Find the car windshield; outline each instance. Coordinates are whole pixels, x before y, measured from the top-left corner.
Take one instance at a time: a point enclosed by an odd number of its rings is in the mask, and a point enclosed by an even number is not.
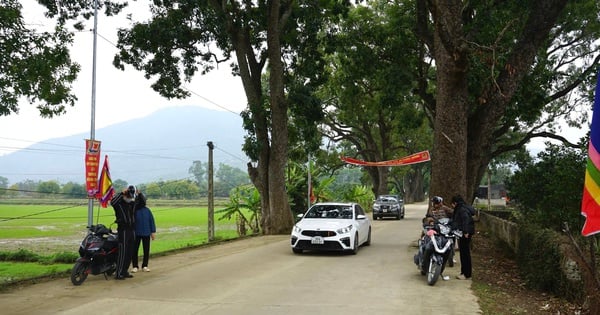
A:
[[[315,205],[306,213],[305,218],[320,218],[329,219],[333,218],[340,219],[352,219],[353,217],[352,210],[350,206],[338,205]]]
[[[381,202],[395,202],[397,201],[396,198],[392,197],[380,197],[379,200]]]

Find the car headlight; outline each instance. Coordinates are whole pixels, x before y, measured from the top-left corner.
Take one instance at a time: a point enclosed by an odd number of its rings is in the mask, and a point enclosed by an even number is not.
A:
[[[296,233],[301,233],[302,230],[299,226],[295,225],[294,224],[293,231]]]
[[[392,209],[399,209],[399,206],[398,205],[394,205],[393,204]]]
[[[336,232],[339,234],[344,234],[348,233],[352,231],[353,225],[349,225],[349,226],[344,227],[337,230]]]
[[[380,205],[376,204],[374,204],[373,207],[374,210],[379,210],[380,209]]]

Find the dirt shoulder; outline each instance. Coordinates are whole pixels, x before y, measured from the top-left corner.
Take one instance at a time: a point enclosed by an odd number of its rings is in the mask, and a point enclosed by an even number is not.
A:
[[[472,253],[474,270],[472,289],[479,299],[479,304],[484,314],[504,315],[525,314],[576,314],[580,315],[587,314],[582,307],[550,294],[528,289],[518,271],[518,266],[512,257],[492,240],[485,230],[480,230],[473,242],[473,249]]]

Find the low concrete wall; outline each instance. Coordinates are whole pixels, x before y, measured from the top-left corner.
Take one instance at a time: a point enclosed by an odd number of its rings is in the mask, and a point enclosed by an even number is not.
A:
[[[488,231],[495,237],[504,242],[516,253],[518,248],[519,239],[518,232],[518,227],[516,223],[488,214],[480,210],[479,215],[479,223],[483,225],[487,231]]]

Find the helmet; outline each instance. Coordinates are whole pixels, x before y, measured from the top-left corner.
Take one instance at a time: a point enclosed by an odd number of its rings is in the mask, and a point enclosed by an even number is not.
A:
[[[133,185],[128,185],[127,189],[127,193],[131,198],[135,198],[137,194],[137,190],[135,186]]]
[[[438,196],[434,196],[431,200],[432,203],[436,204],[441,203],[443,202],[443,198]]]

